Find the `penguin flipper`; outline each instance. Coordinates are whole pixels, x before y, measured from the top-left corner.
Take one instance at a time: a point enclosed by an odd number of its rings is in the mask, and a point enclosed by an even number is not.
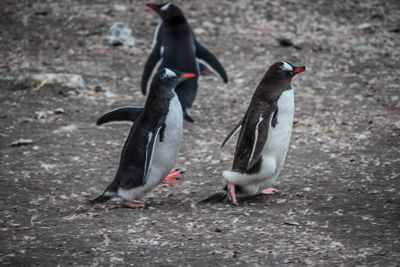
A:
[[[105,113],[98,119],[96,123],[97,125],[101,125],[112,121],[130,121],[135,122],[136,120],[142,112],[143,111],[143,107],[138,107],[128,106],[126,107],[118,108]]]
[[[151,129],[146,133],[144,133],[147,137],[144,142],[141,143],[141,148],[137,151],[135,162],[142,162],[138,165],[129,166],[125,169],[130,169],[126,172],[121,170],[121,175],[119,176],[118,185],[121,189],[127,190],[141,186],[145,184],[148,177],[150,173],[154,152],[156,142],[165,126],[165,115],[159,121],[155,127]],[[119,168],[117,175],[120,170]],[[162,142],[162,140],[159,141]]]
[[[247,166],[247,170],[251,169],[259,160],[261,157],[262,151],[267,141],[269,129],[277,107],[276,105],[273,105],[268,108],[266,112],[260,115],[257,123],[255,127],[253,145],[250,157]]]
[[[215,71],[216,72],[220,75],[224,82],[224,83],[228,83],[228,78],[225,70],[222,65],[215,56],[208,49],[203,46],[197,41],[195,42],[196,46],[196,54],[197,60],[208,68]]]
[[[222,149],[227,142],[240,130],[242,126],[243,120],[241,120],[232,130],[224,140],[220,147]]]
[[[151,166],[153,158],[155,146],[156,140],[157,142],[158,137],[165,127],[165,117],[163,117],[157,125],[154,131],[154,133],[150,131],[148,136],[148,140],[149,140],[146,147],[146,157],[145,162],[143,179],[143,183],[145,183],[147,179],[150,172],[149,171],[151,168]],[[159,140],[162,141],[163,137]]]
[[[152,77],[154,76],[157,70],[160,65],[162,60],[161,61],[160,49],[158,44],[156,44],[151,52],[147,61],[142,75],[141,84],[141,90],[144,96],[147,92],[151,82]]]

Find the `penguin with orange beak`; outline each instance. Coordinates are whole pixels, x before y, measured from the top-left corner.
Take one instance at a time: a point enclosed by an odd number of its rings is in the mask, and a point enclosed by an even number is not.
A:
[[[230,140],[233,135],[240,132],[235,151],[232,170],[224,171],[223,175],[227,182],[227,184],[224,189],[205,199],[201,202],[214,202],[223,200],[229,198],[234,205],[238,205],[237,197],[248,197],[260,194],[272,194],[277,190],[270,187],[277,179],[284,164],[289,145],[293,123],[294,111],[294,90],[291,84],[292,78],[299,73],[305,71],[305,67],[297,67],[287,62],[283,61],[274,64],[269,68],[256,89],[248,109],[243,118],[230,133],[223,142],[221,148]]]
[[[163,68],[155,75],[150,88],[150,92],[144,107],[125,107],[111,111],[100,117],[97,123],[99,125],[112,121],[130,121],[134,122],[122,151],[118,170],[114,180],[106,189],[102,195],[90,201],[91,204],[101,203],[110,199],[115,196],[119,196],[126,200],[126,205],[130,207],[144,207],[143,197],[161,182],[165,178],[169,176],[176,176],[177,171],[170,172],[176,162],[177,156],[181,146],[183,133],[183,116],[181,104],[175,92],[175,87],[182,82],[195,76],[194,74],[184,73],[168,68]]]
[[[162,68],[171,68],[180,70],[185,72],[194,73],[196,77],[180,84],[176,88],[176,92],[182,105],[185,120],[191,122],[195,121],[189,116],[189,111],[196,97],[198,85],[198,76],[200,71],[200,67],[205,70],[210,70],[219,74],[225,83],[229,80],[223,67],[216,57],[206,48],[197,41],[191,28],[182,12],[176,5],[169,3],[163,4],[147,4],[147,6],[156,12],[162,20],[155,30],[151,52],[147,61],[142,75],[141,86],[142,93],[145,95],[148,91],[149,81],[151,81],[153,74]]]

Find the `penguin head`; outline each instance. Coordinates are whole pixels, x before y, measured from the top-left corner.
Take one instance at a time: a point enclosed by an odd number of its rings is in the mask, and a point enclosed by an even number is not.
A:
[[[173,69],[169,68],[163,68],[158,72],[158,76],[161,83],[165,85],[170,86],[173,88],[180,83],[186,80],[187,79],[195,77],[195,75],[190,73],[183,73]]]
[[[185,20],[185,18],[182,12],[176,5],[172,4],[169,2],[158,5],[149,3],[145,5],[154,10],[160,16],[163,21],[178,21]]]
[[[297,74],[301,72],[305,71],[305,66],[297,67],[292,65],[292,64],[285,61],[281,61],[276,63],[272,65],[268,71],[269,72],[274,75],[276,79],[289,80],[290,82],[292,78]]]
[[[286,82],[290,84],[290,83],[292,79],[295,75],[304,71],[305,71],[305,66],[297,67],[285,61],[281,61],[281,62],[274,63],[268,70],[263,79],[264,82],[274,83],[275,82],[282,83]]]
[[[305,71],[305,66],[297,67],[285,61],[280,61],[282,62],[277,62],[272,65],[268,70],[264,76],[259,86],[260,88],[259,94],[260,93],[271,99],[279,98],[283,91],[288,90],[292,88],[290,84],[293,77],[299,73]]]

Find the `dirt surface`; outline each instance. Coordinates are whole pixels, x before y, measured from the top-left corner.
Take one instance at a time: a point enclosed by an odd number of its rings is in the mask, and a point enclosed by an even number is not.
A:
[[[243,266],[325,265],[336,266],[400,266],[400,163],[399,151],[400,117],[399,89],[400,79],[400,3],[394,0],[336,1],[175,1],[184,11],[197,35],[197,39],[217,55],[227,70],[230,82],[224,85],[217,75],[202,76],[192,116],[197,122],[184,124],[184,142],[177,165],[187,171],[175,186],[161,185],[148,195],[148,209],[127,209],[118,198],[91,208],[85,202],[101,193],[115,174],[121,150],[130,126],[125,124],[96,127],[95,120],[105,111],[125,105],[141,105],[146,101],[139,88],[141,75],[159,17],[139,1],[22,1],[2,0],[0,4],[0,144],[1,148],[0,195],[0,263],[15,266],[59,266],[70,265],[93,266],[143,266],[150,265],[173,266],[228,266],[236,264]],[[307,66],[307,71],[294,78],[296,100],[295,123],[287,161],[276,186],[281,194],[242,200],[238,208],[227,204],[201,205],[197,202],[221,188],[224,183],[220,172],[230,169],[235,141],[221,151],[218,147],[231,129],[243,116],[256,86],[269,65],[281,60]],[[32,80],[30,74],[65,73],[82,75],[86,85],[86,90],[49,83],[42,84]],[[137,42],[133,47],[113,46],[103,42],[112,23],[119,21],[129,26]]]

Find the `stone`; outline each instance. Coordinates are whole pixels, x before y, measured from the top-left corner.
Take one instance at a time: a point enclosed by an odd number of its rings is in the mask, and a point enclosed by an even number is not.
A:
[[[132,30],[121,22],[116,22],[111,25],[111,26],[105,38],[106,43],[110,45],[117,46],[122,46],[127,48],[132,47],[136,44],[135,38],[132,34]]]
[[[25,139],[21,138],[21,139],[14,141],[11,143],[11,146],[14,147],[24,146],[32,144],[34,142],[30,139]]]
[[[58,73],[44,73],[40,74],[34,74],[30,76],[31,79],[40,83],[34,90],[39,90],[43,85],[48,84],[57,84],[70,88],[82,90],[85,90],[86,88],[85,82],[82,76],[78,74]]]

